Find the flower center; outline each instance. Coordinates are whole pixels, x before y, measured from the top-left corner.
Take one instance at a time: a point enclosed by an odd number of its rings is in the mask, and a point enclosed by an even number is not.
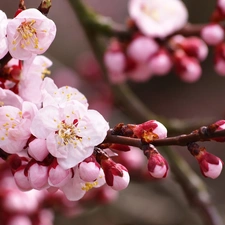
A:
[[[40,48],[39,47],[39,41],[37,35],[36,29],[34,28],[34,24],[37,22],[34,20],[33,20],[26,22],[26,21],[21,23],[21,24],[17,29],[18,35],[14,38],[13,42],[14,48],[15,51],[17,43],[20,42],[20,44],[21,48],[25,48],[27,46],[31,45],[36,49]]]
[[[154,9],[150,9],[148,6],[143,4],[141,7],[142,12],[146,14],[146,15],[150,17],[157,22],[161,21],[160,20],[160,16],[158,10]]]
[[[72,143],[76,145],[76,141],[78,140],[81,141],[82,139],[82,137],[78,136],[77,133],[80,130],[77,128],[78,122],[78,120],[74,120],[73,123],[74,124],[66,124],[64,120],[63,122],[62,120],[60,128],[56,133],[63,139],[63,144],[66,145],[70,143]]]

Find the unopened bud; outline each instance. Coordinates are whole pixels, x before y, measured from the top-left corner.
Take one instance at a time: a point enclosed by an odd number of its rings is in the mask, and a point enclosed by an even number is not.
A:
[[[148,143],[155,139],[162,139],[167,137],[167,130],[165,126],[161,123],[155,120],[150,120],[148,121],[138,125],[134,126],[133,130],[134,136],[140,138],[147,143]]]
[[[218,177],[219,176],[221,172],[223,167],[223,163],[221,159],[216,156],[212,154],[207,152],[208,151],[203,151],[205,152],[201,152],[200,156],[197,157],[198,163],[199,161],[200,169],[201,171],[204,176],[207,177],[214,179]]]
[[[80,178],[84,181],[87,182],[92,182],[98,178],[100,171],[100,166],[96,160],[94,156],[90,156],[78,165],[78,169]]]
[[[107,184],[115,190],[121,190],[125,189],[128,185],[130,180],[129,174],[126,168],[122,165],[118,163],[116,163],[112,160],[109,158],[101,161],[101,165],[105,175],[105,179]]]
[[[146,150],[145,151],[145,155],[147,156],[148,160],[148,170],[151,176],[155,178],[164,178],[167,176],[169,167],[167,162],[165,158],[161,155],[153,145],[150,145],[150,149]]]
[[[210,24],[203,27],[203,29],[201,31],[201,36],[204,41],[209,45],[213,45],[213,46],[221,43],[224,39],[224,31],[221,25],[219,24]]]

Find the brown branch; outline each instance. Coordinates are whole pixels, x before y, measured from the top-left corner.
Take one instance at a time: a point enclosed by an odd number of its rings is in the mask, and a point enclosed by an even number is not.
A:
[[[204,126],[189,134],[185,134],[177,136],[165,138],[163,139],[156,139],[151,141],[150,144],[157,146],[185,146],[193,142],[200,142],[209,141],[214,138],[218,138],[225,137],[225,129],[223,130],[211,132],[210,131],[209,127]],[[127,145],[133,146],[142,149],[143,145],[146,145],[141,139],[137,138],[126,137],[118,135],[114,135],[112,134],[112,130],[109,130],[105,139],[103,143],[113,143]]]

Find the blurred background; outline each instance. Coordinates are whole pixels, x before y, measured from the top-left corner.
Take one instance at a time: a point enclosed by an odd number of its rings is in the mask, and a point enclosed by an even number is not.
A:
[[[105,225],[189,225],[203,224],[198,215],[199,211],[189,204],[181,188],[173,178],[172,173],[166,180],[141,182],[133,180],[127,189],[120,192],[118,198],[108,205],[91,207],[88,211],[74,218],[66,218],[61,215],[57,215],[55,222],[56,225],[67,225],[71,224],[82,225],[96,224]],[[225,78],[216,74],[213,69],[213,50],[210,49],[209,57],[202,63],[203,73],[202,78],[197,82],[193,84],[188,84],[181,81],[172,73],[164,77],[154,77],[146,83],[129,83],[132,88],[139,97],[144,100],[153,112],[171,118],[195,118],[212,117],[218,119],[224,119],[225,109],[224,99],[225,93]],[[123,114],[116,108],[106,103],[101,105],[98,99],[105,95],[105,88],[102,89],[103,93],[96,93],[95,88],[91,83],[86,81],[79,73],[85,65],[90,66],[90,61],[83,56],[90,53],[90,48],[86,40],[83,32],[72,9],[67,1],[54,0],[53,5],[48,15],[56,24],[57,28],[57,33],[56,38],[51,46],[45,55],[53,61],[53,66],[51,69],[52,75],[57,85],[62,86],[67,84],[79,89],[90,98],[90,105],[100,111],[109,120],[112,127],[119,122],[132,122],[128,115]],[[109,17],[120,23],[124,23],[128,15],[127,8],[127,1],[116,0],[112,1],[108,0],[85,0],[84,2],[102,15]],[[189,13],[190,23],[206,23],[208,20],[212,11],[215,7],[216,1],[192,0],[185,0]],[[225,172],[222,172],[221,176],[215,180],[211,180],[201,177],[206,183],[213,200],[216,206],[221,213],[225,221],[225,209],[224,194],[225,184],[224,180],[225,176]],[[18,1],[12,0],[0,0],[0,9],[6,13],[9,18],[13,16],[17,8]],[[201,176],[198,165],[193,157],[191,157],[184,147],[177,147],[173,150],[183,155],[194,170]],[[224,144],[214,143],[208,143],[207,150],[225,160]],[[25,1],[27,8],[39,6],[40,1],[33,0]]]

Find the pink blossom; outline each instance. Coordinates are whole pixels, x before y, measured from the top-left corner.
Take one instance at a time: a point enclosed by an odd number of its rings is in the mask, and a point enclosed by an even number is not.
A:
[[[89,157],[83,161],[78,165],[78,170],[80,178],[84,181],[88,182],[92,182],[97,179],[98,175],[99,177],[100,170],[100,166],[97,162],[94,156],[91,156]]]
[[[155,120],[150,120],[138,125],[136,125],[134,126],[133,131],[135,137],[141,138],[147,142],[148,142],[155,139],[162,139],[167,137],[167,130],[165,126],[161,123]]]
[[[191,57],[194,57],[201,61],[205,60],[208,54],[208,48],[204,41],[203,41],[199,38],[194,36],[192,37],[185,38],[181,41],[180,45],[180,49],[181,47],[187,55]]]
[[[176,72],[181,80],[188,83],[192,83],[198,81],[200,78],[202,74],[202,70],[200,65],[197,59],[196,58],[187,56],[182,50],[181,50],[175,54],[175,68]]]
[[[8,153],[16,153],[22,151],[25,146],[27,141],[31,134],[30,129],[30,125],[34,115],[35,114],[37,109],[34,107],[36,106],[31,103],[27,102],[23,102],[22,109],[22,110],[12,106],[6,106],[0,107],[0,115],[1,119],[0,124],[1,129],[0,130],[0,147],[5,151]]]
[[[24,215],[14,215],[9,221],[7,224],[8,225],[32,225],[32,221],[30,220],[28,216]]]
[[[130,180],[130,177],[127,169],[122,164],[116,163],[111,159],[109,157],[108,159],[104,159],[101,161],[101,165],[105,175],[105,179],[107,184],[115,190],[121,190],[125,189],[128,185]]]
[[[152,77],[153,74],[151,73],[150,69],[146,63],[140,63],[138,64],[132,69],[128,71],[127,72],[127,77],[131,80],[137,82],[144,82],[148,80]]]
[[[225,0],[217,0],[217,6],[220,12],[224,15],[225,15]]]
[[[209,45],[213,45],[213,46],[221,43],[224,39],[224,30],[220,24],[209,24],[202,28],[201,32],[201,36],[204,41]]]
[[[16,107],[20,109],[22,108],[22,102],[23,102],[22,98],[13,92],[9,90],[0,88],[0,105],[3,106],[9,105],[12,106]]]
[[[148,62],[148,66],[152,74],[159,76],[162,76],[168,74],[171,69],[173,65],[172,62],[171,58],[166,50],[162,49],[161,50],[156,53],[156,54],[152,56]]]
[[[18,87],[19,91],[19,95],[25,100],[30,101],[36,104],[36,105],[40,105],[42,98],[41,87],[43,80],[44,76],[50,74],[50,72],[48,69],[52,64],[51,60],[44,56],[34,56],[28,60],[24,61],[23,68],[21,72],[20,82]]]
[[[105,182],[104,174],[102,170],[101,169],[98,177],[95,181],[91,182],[86,182],[81,179],[77,170],[77,168],[75,168],[74,171],[75,175],[74,176],[67,184],[60,188],[68,199],[71,201],[76,201],[82,198],[85,194],[85,193],[93,188],[97,188],[102,186]]]
[[[8,21],[7,20],[6,14],[1,10],[0,11],[0,59],[4,57],[8,51],[8,45],[6,35],[6,30]]]
[[[38,209],[39,203],[40,198],[42,194],[36,190],[31,190],[26,192],[22,192],[15,187],[12,190],[12,187],[8,189],[9,193],[5,196],[3,204],[5,209],[6,209],[12,213],[33,213]]]
[[[154,146],[150,144],[149,147],[151,148],[145,151],[145,155],[147,156],[148,160],[148,170],[151,176],[155,178],[164,178],[167,176],[168,172],[168,164],[166,160],[157,150]]]
[[[110,51],[110,50],[106,52],[104,56],[104,61],[107,69],[112,73],[120,73],[124,72],[124,71],[126,64],[126,59],[124,53],[121,51]]]
[[[215,127],[215,131],[217,131],[224,130],[225,128],[225,120],[218,120],[220,121],[216,121],[213,125]],[[218,138],[214,138],[210,139],[218,142],[225,142],[225,137],[219,137]]]
[[[197,161],[198,160],[200,168],[202,173],[205,177],[209,177],[213,179],[217,178],[220,174],[222,170],[223,166],[223,163],[221,159],[212,154],[205,151],[201,151],[199,155],[196,156]]]
[[[72,175],[71,169],[63,169],[60,165],[56,165],[56,166],[50,168],[49,172],[49,176],[48,181],[49,185],[56,187],[61,187],[63,186],[71,179]]]
[[[49,153],[47,148],[46,141],[45,139],[39,139],[37,138],[35,139],[29,143],[28,148],[28,152],[31,157],[38,161],[42,161],[46,158]]]
[[[64,86],[60,88],[57,87],[54,82],[51,78],[46,77],[43,82],[42,86],[41,87],[42,95],[43,107],[50,105],[52,105],[58,107],[58,106],[62,107],[70,101],[74,100],[78,101],[84,105],[86,107],[88,107],[87,99],[86,98],[80,91],[75,88],[68,86]]]
[[[14,18],[8,22],[7,31],[7,36],[9,48],[9,51],[12,56],[17,59],[24,60],[28,59],[34,55],[43,53],[47,50],[54,39],[56,34],[56,27],[53,21],[44,16],[39,10],[32,8],[21,11],[15,18]]]
[[[147,36],[163,38],[182,28],[187,22],[188,17],[188,13],[186,8],[183,2],[179,0],[171,0],[167,1],[163,0],[130,0],[129,4],[128,9],[130,16],[135,22],[137,26],[143,34],[147,35]]]
[[[145,63],[149,58],[151,56],[156,52],[159,48],[158,44],[152,39],[148,37],[143,36],[139,36],[131,41],[127,48],[127,55],[135,61],[139,63]]]
[[[39,190],[47,188],[49,186],[48,183],[48,167],[46,166],[40,165],[37,163],[35,163],[29,167],[28,170],[28,178],[32,188]]]
[[[23,191],[27,191],[32,189],[31,185],[28,178],[25,174],[24,169],[24,167],[20,168],[14,173],[14,176],[15,182],[19,189]]]
[[[101,115],[97,111],[93,110],[89,110],[81,103],[75,100],[69,102],[62,108],[50,105],[40,109],[38,113],[33,120],[31,127],[31,131],[33,135],[39,138],[46,139],[47,146],[48,150],[52,155],[56,157],[59,164],[62,168],[66,169],[71,168],[75,166],[93,153],[94,146],[100,144],[104,139],[109,128],[108,124]]]

